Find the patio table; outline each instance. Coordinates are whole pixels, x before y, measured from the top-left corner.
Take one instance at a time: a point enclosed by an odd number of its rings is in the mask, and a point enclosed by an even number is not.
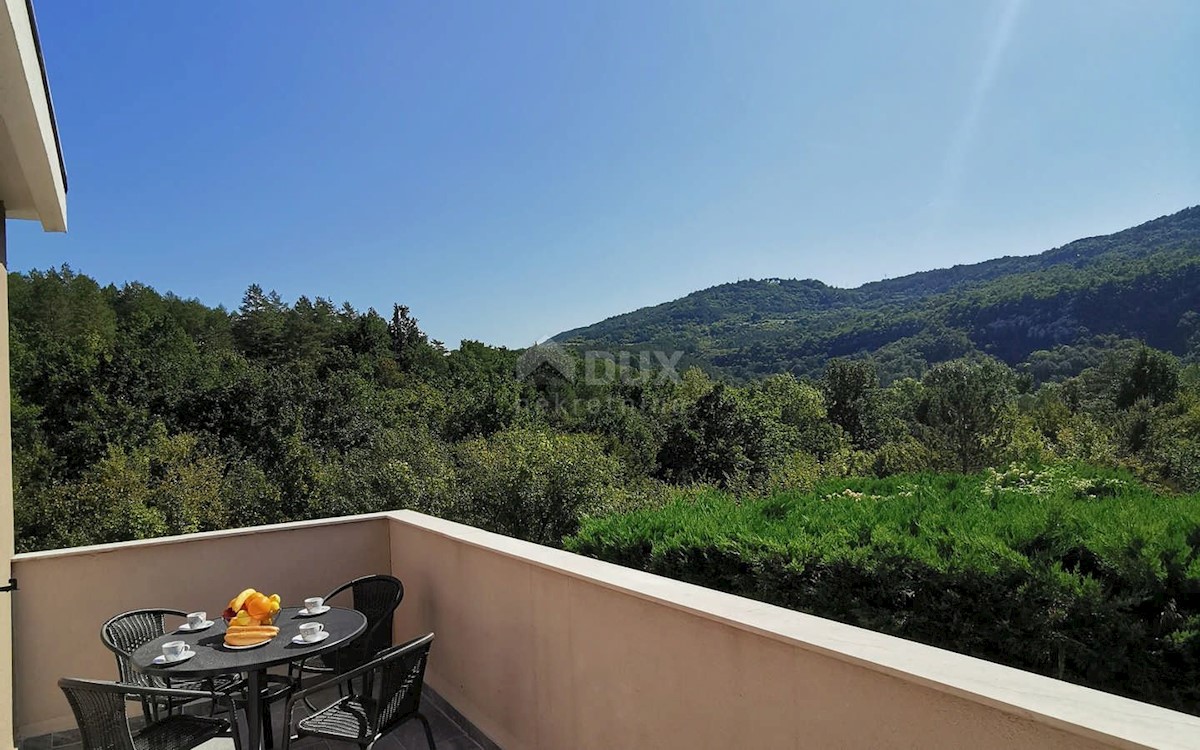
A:
[[[262,693],[268,668],[334,651],[348,644],[365,630],[368,619],[361,613],[352,609],[333,607],[317,616],[299,616],[300,608],[285,608],[280,611],[274,624],[279,627],[279,634],[266,644],[246,649],[232,649],[224,645],[225,623],[219,617],[211,628],[198,632],[176,630],[143,644],[130,656],[133,669],[146,674],[175,679],[199,679],[224,674],[245,674],[247,682],[246,722],[247,726],[247,750],[258,750],[261,746],[262,717],[266,708]],[[162,654],[162,644],[176,640],[184,641],[197,654],[187,660],[167,665],[154,665],[154,659]],[[299,632],[299,625],[306,622],[321,622],[330,635],[319,643],[296,644],[291,641]]]

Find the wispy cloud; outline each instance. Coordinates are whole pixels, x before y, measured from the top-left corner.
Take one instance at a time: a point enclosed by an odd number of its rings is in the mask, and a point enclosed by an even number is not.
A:
[[[933,212],[930,230],[936,230],[946,212],[957,198],[966,164],[975,142],[986,102],[996,81],[1025,0],[1007,0],[1002,8],[971,90],[966,108],[945,153],[939,187],[930,204]]]

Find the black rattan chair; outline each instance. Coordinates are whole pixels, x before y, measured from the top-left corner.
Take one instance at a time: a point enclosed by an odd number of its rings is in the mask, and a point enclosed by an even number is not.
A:
[[[180,704],[195,700],[212,698],[212,694],[206,692],[79,679],[63,678],[58,681],[75,715],[81,736],[82,750],[189,750],[215,737],[228,733],[232,736],[236,748],[241,749],[241,743],[236,731],[225,718],[172,714],[160,720],[152,721],[136,732],[131,730],[126,714],[127,695],[137,695],[144,702],[163,702]]]
[[[288,672],[298,685],[306,672],[332,674],[341,674],[357,668],[371,660],[373,656],[392,645],[392,626],[393,614],[403,599],[404,589],[402,582],[394,576],[381,574],[360,577],[338,587],[324,597],[326,602],[348,591],[352,592],[352,607],[367,617],[367,625],[362,635],[344,647],[328,655],[291,663]]]
[[[108,620],[101,628],[101,639],[104,644],[116,657],[119,682],[129,685],[158,688],[178,688],[182,690],[206,691],[210,700],[213,692],[226,692],[238,686],[241,676],[231,675],[197,681],[175,681],[143,674],[133,669],[130,656],[138,647],[167,633],[165,618],[169,616],[185,618],[186,612],[168,609],[142,609],[122,613]],[[147,722],[157,718],[160,709],[165,709],[169,715],[175,708],[193,700],[143,694],[139,696],[130,690],[129,699],[140,702]]]
[[[437,750],[428,720],[419,711],[425,669],[434,634],[430,633],[406,644],[387,649],[364,665],[294,694],[287,703],[284,716],[289,730],[281,750],[289,750],[293,712],[298,702],[305,702],[312,693],[332,688],[335,684],[344,690],[353,680],[361,678],[363,682],[362,694],[349,693],[335,702],[299,720],[295,726],[295,738],[312,737],[355,743],[365,750],[370,750],[376,741],[397,726],[411,719],[417,719],[422,723],[430,750]]]

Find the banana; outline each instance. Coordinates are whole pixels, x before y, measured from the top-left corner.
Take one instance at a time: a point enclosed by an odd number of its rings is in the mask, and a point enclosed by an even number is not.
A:
[[[244,603],[247,598],[256,592],[256,590],[252,588],[247,588],[231,601],[230,608],[235,612],[241,610]]]

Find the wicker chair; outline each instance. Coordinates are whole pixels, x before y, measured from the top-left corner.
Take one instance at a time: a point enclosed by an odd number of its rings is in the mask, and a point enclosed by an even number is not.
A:
[[[418,719],[422,724],[430,750],[437,750],[428,720],[419,711],[425,669],[434,634],[430,633],[400,646],[387,649],[362,666],[292,695],[286,706],[284,715],[289,731],[281,750],[288,750],[292,739],[312,737],[355,743],[368,750],[384,735],[397,726],[411,719]],[[335,702],[299,720],[295,725],[295,738],[291,736],[293,713],[298,702],[308,703],[307,699],[311,693],[331,688],[336,683],[341,690],[358,678],[362,678],[364,687],[360,695],[352,691]]]
[[[186,612],[168,609],[142,609],[122,613],[108,620],[101,628],[101,639],[104,644],[116,657],[119,681],[128,685],[158,688],[162,687],[196,691],[206,691],[206,698],[212,699],[215,692],[226,692],[237,687],[241,676],[231,675],[204,680],[176,681],[143,674],[133,669],[130,656],[138,647],[166,633],[165,618],[169,616],[185,618]],[[141,702],[146,720],[156,719],[161,708],[169,714],[176,708],[194,699],[177,696],[158,696],[130,691],[128,699]]]
[[[352,595],[353,608],[364,614],[367,619],[367,625],[362,635],[344,647],[328,655],[291,663],[288,672],[298,685],[306,672],[332,674],[341,674],[359,667],[371,660],[373,656],[392,645],[392,617],[404,596],[404,587],[400,580],[390,575],[371,575],[355,579],[334,589],[324,599],[328,601],[349,590]]]
[[[122,683],[64,678],[58,681],[75,715],[81,736],[82,750],[189,750],[215,737],[228,733],[233,737],[235,747],[240,750],[242,742],[229,722],[222,718],[173,714],[149,723],[137,732],[131,731],[126,714],[126,699],[131,693],[146,702],[182,703],[213,697],[208,692],[131,685]]]

